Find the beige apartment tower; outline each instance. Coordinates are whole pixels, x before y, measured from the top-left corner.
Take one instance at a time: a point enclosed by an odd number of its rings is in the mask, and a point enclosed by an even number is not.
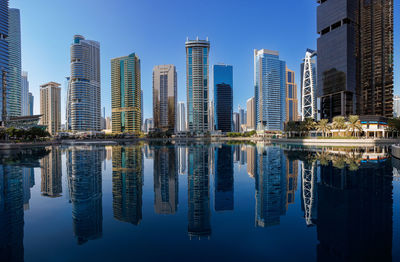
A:
[[[291,70],[286,67],[286,122],[291,121],[297,121],[298,119],[298,108],[297,89],[297,85],[295,82],[295,72]]]
[[[141,130],[141,112],[142,108],[141,103],[141,83],[140,58],[134,53],[124,57],[115,58],[111,60],[111,76],[112,108],[112,133],[128,133],[139,134]]]
[[[251,97],[251,98],[247,100],[247,117],[246,115],[247,121],[247,129],[248,131],[255,130],[256,126],[256,112],[255,101],[255,97]]]
[[[166,131],[168,130],[175,131],[176,125],[177,92],[177,76],[176,67],[173,65],[158,65],[153,68],[153,108],[154,128]]]
[[[60,128],[61,122],[61,91],[60,84],[53,82],[49,82],[41,86],[40,93],[40,113],[42,116],[40,122],[41,125],[47,126],[47,130],[51,135],[55,135]]]

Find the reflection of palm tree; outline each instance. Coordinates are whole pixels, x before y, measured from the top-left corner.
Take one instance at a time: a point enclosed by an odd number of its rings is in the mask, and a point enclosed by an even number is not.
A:
[[[361,160],[361,156],[354,151],[351,152],[351,153],[346,156],[346,162],[350,171],[354,171],[358,170],[358,169],[360,165]]]
[[[327,166],[329,163],[330,159],[330,155],[326,151],[322,151],[322,152],[317,153],[317,158],[322,166]]]
[[[326,133],[330,131],[330,126],[328,122],[328,119],[321,119],[319,123],[317,125],[318,131],[322,132],[324,137],[326,137]]]
[[[332,158],[332,162],[333,166],[339,169],[344,169],[346,164],[346,157],[341,155],[337,156],[336,156]]]
[[[356,115],[350,115],[348,119],[349,121],[347,129],[347,131],[351,131],[351,134],[353,137],[357,129],[360,133],[362,131],[362,127],[359,122],[359,117]]]

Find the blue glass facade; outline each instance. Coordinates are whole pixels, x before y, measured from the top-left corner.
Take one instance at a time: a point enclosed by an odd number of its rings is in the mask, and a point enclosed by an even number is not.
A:
[[[231,132],[232,130],[233,99],[233,67],[230,65],[213,65],[214,87],[214,112],[215,130],[219,130],[223,132]]]
[[[286,62],[279,59],[279,53],[275,51],[264,50],[255,50],[254,57],[254,66],[255,74],[254,78],[256,107],[256,122],[258,130],[275,131],[283,130],[283,125],[286,118],[286,110],[285,106],[286,92]]]
[[[9,15],[8,0],[0,0],[0,82],[1,88],[3,83],[2,74],[3,70],[8,73],[9,65],[9,59],[8,44],[7,40],[8,36],[8,17]],[[3,92],[0,92],[0,99],[1,107],[2,109],[3,101]],[[0,119],[2,119],[2,114],[0,114]],[[8,94],[8,89],[7,92]]]

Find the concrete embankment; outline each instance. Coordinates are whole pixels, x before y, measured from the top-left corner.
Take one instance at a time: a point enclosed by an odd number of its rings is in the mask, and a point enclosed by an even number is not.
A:
[[[347,146],[345,147],[351,146],[360,147],[364,146],[385,145],[389,145],[393,144],[400,143],[400,139],[273,139],[269,142],[274,143],[292,144],[296,145],[325,146]]]
[[[396,146],[395,144],[391,146],[391,152],[392,156],[393,156],[398,159],[400,159],[400,145],[397,144]]]

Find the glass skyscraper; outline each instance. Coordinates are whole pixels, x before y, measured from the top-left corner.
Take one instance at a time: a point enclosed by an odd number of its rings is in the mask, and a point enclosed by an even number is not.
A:
[[[71,74],[68,87],[67,116],[67,129],[73,131],[98,131],[101,127],[101,95],[100,72],[100,45],[97,41],[87,40],[82,36],[75,34],[73,43],[71,46]]]
[[[127,56],[111,59],[111,78],[112,100],[112,131],[115,133],[129,132],[138,134],[141,130],[141,83],[140,79],[141,75],[140,64],[140,58],[134,53]]]
[[[345,116],[350,114],[392,116],[393,92],[393,0],[369,1],[350,0],[332,1],[325,1],[319,0],[317,10],[317,31],[320,36],[317,41],[318,55],[317,59],[318,71],[318,95],[321,99],[321,118],[331,119],[339,114]]]
[[[9,63],[9,55],[7,37],[8,39],[8,0],[1,0],[0,3],[0,58],[0,78],[1,82],[0,83],[2,92],[0,92],[0,100],[2,108],[3,110],[3,93],[7,93],[8,89],[3,92],[3,72],[8,73]],[[4,114],[0,114],[0,119],[2,119],[3,115]]]
[[[26,116],[29,115],[29,97],[28,92],[29,94],[29,89],[28,72],[23,71],[21,77],[21,114],[22,116]]]
[[[209,58],[210,42],[207,40],[198,40],[187,40],[185,44],[186,48],[186,69],[187,73],[186,77],[187,85],[187,102],[188,128],[191,133],[203,134],[209,131],[208,106],[209,102]]]
[[[232,132],[233,102],[233,67],[230,65],[214,65],[213,68],[214,90],[214,112],[215,130],[219,130],[223,132]]]
[[[9,8],[9,35],[7,39],[8,43],[9,53],[9,66],[8,91],[7,104],[8,102],[7,115],[10,116],[21,116],[21,39],[20,16],[20,9]]]
[[[285,100],[286,80],[286,63],[279,59],[279,52],[263,49],[259,50],[254,50],[254,82],[255,90],[256,112],[256,124],[258,130],[275,131],[283,130],[284,121],[286,120]]]

